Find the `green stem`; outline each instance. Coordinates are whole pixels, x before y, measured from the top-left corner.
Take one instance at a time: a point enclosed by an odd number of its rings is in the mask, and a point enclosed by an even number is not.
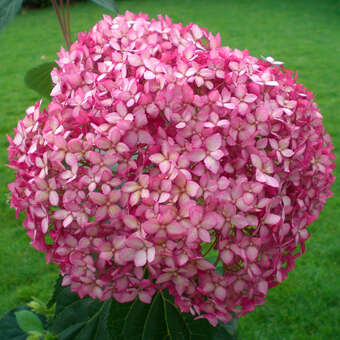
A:
[[[204,257],[212,250],[210,249],[214,249],[213,248],[216,244],[217,240],[215,238],[215,240],[210,246],[207,251],[203,254],[201,255]]]
[[[214,265],[215,267],[218,263],[220,259],[220,253],[218,253],[218,256],[215,262],[214,261]]]

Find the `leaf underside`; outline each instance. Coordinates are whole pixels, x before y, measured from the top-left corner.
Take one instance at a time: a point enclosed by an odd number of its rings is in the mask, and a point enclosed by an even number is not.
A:
[[[9,23],[20,9],[22,5],[23,0],[0,0],[0,31],[9,24]]]
[[[31,69],[26,73],[25,78],[25,83],[27,87],[37,92],[38,94],[47,98],[50,98],[50,94],[52,90],[53,85],[50,74],[53,68],[57,66],[54,62],[48,62],[39,65]]]
[[[115,5],[115,1],[113,0],[90,0],[100,6],[104,7],[106,9],[114,12],[118,12],[118,11]]]

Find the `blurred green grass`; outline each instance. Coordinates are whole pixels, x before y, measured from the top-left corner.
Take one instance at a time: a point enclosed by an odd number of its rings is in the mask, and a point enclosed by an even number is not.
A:
[[[147,13],[154,18],[158,13],[167,14],[176,22],[194,22],[214,33],[220,32],[223,44],[233,48],[248,49],[253,56],[272,56],[276,59],[285,61],[285,66],[299,73],[299,81],[315,93],[317,102],[323,114],[326,127],[333,139],[335,154],[339,158],[340,135],[339,131],[340,125],[339,111],[340,105],[340,6],[337,0],[287,0],[283,1],[269,0],[211,0],[165,0],[161,1],[147,0],[121,0],[116,2],[121,12],[128,10]],[[29,300],[32,295],[47,300],[52,291],[57,274],[57,266],[45,264],[44,256],[31,248],[24,229],[21,225],[22,219],[16,220],[14,211],[9,208],[7,184],[15,178],[13,172],[5,166],[7,162],[7,145],[6,134],[12,134],[17,121],[24,116],[25,109],[39,99],[35,93],[25,87],[23,79],[26,71],[42,62],[55,60],[63,40],[52,9],[22,11],[10,25],[0,33],[0,222],[1,229],[0,238],[0,313]],[[340,245],[339,241],[340,219],[340,197],[336,194],[326,205],[320,217],[309,229],[312,236],[307,242],[306,254],[297,260],[296,268],[283,283],[269,292],[266,303],[239,320],[238,339],[310,340],[340,339]],[[90,3],[71,5],[72,32],[87,31],[102,17],[103,9]],[[340,190],[338,180],[333,186],[333,193],[339,194]]]

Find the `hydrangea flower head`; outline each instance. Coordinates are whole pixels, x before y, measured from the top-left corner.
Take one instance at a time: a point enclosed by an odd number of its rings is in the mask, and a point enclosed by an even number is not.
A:
[[[304,245],[309,236],[306,227],[312,223],[331,194],[330,187],[334,180],[332,173],[335,165],[331,141],[322,124],[322,118],[311,93],[298,84],[290,71],[285,69],[270,56],[263,60],[249,56],[248,52],[221,46],[219,35],[214,36],[196,25],[173,24],[168,17],[149,20],[146,15],[127,12],[114,18],[106,16],[87,33],[81,33],[68,52],[61,48],[57,67],[51,73],[54,85],[48,110],[40,110],[40,103],[27,109],[25,118],[19,122],[13,139],[9,138],[9,163],[17,174],[15,181],[9,185],[12,196],[11,206],[26,213],[24,224],[35,248],[46,253],[47,260],[59,264],[64,285],[68,285],[82,297],[87,295],[104,300],[113,298],[122,303],[138,299],[149,304],[156,291],[167,288],[181,311],[205,318],[215,325],[219,321],[228,322],[234,313],[242,316],[264,301],[268,289],[280,283],[294,267],[295,260],[304,250]]]

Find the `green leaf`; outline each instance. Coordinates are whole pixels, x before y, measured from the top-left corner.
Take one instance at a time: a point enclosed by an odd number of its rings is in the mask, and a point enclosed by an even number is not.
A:
[[[49,331],[58,336],[58,340],[141,340],[230,340],[234,339],[225,325],[220,323],[215,328],[205,319],[194,320],[193,315],[186,313],[181,313],[173,301],[173,297],[165,291],[158,292],[153,298],[150,304],[143,303],[137,299],[132,302],[122,304],[113,299],[103,302],[96,299],[87,298],[80,299],[77,294],[70,291],[69,287],[60,287],[60,278],[55,288],[55,292],[50,303],[56,303],[56,317],[50,324]]]
[[[44,331],[43,325],[41,321],[38,316],[34,313],[30,311],[24,310],[16,312],[15,313],[16,319],[18,324],[21,329],[27,333],[34,332],[38,332],[43,333]]]
[[[58,294],[62,291],[63,287],[61,286],[62,282],[62,275],[59,275],[58,278],[55,283],[53,292],[52,296],[48,302],[47,305],[48,308],[52,307],[56,302],[56,301]]]
[[[205,257],[209,262],[215,265],[216,260],[218,256],[218,252],[215,250],[211,250],[209,254]],[[221,275],[223,275],[223,265],[222,261],[218,261],[217,265],[216,266],[216,272]]]
[[[116,301],[112,301],[108,321],[108,328],[112,339],[123,340],[204,340],[208,339],[219,340],[224,340],[233,339],[233,337],[225,328],[220,325],[216,327],[211,326],[207,320],[203,319],[197,320],[190,314],[180,312],[178,308],[174,304],[171,296],[164,291],[156,293],[151,304],[145,304],[137,300],[130,303],[120,304]]]
[[[22,5],[23,0],[0,0],[0,31],[6,26],[9,24],[9,23],[20,9]]]
[[[47,332],[44,337],[44,340],[57,340],[57,337],[49,332]]]
[[[57,66],[54,62],[47,62],[49,63],[44,63],[33,68],[28,71],[25,76],[25,83],[27,87],[37,92],[42,96],[49,98],[53,87],[53,85],[50,74],[53,68]]]
[[[30,331],[30,336],[27,337],[26,340],[41,340],[43,335],[42,333],[34,331]]]
[[[228,323],[222,324],[224,323],[220,323],[221,326],[227,330],[227,332],[234,336],[236,336],[237,326],[237,319],[234,315],[234,318]]]
[[[115,1],[113,0],[90,0],[100,6],[104,7],[105,9],[115,12],[119,13],[118,12],[118,10],[116,6],[115,5]]]
[[[195,340],[205,340],[209,339],[216,340],[235,340],[234,335],[229,333],[222,323],[220,321],[216,327],[211,326],[209,322],[205,319],[194,320],[193,316],[189,314],[185,314],[185,318],[188,328],[189,326],[191,337],[188,339]]]
[[[55,286],[55,293],[52,299],[51,303],[56,303],[56,316],[51,322],[49,329],[50,331],[58,336],[58,340],[93,340],[97,339],[106,340],[110,339],[106,326],[106,320],[108,316],[110,308],[111,300],[103,302],[96,299],[86,298],[80,299],[76,293],[71,292],[68,287],[61,287],[60,284]]]
[[[29,308],[25,306],[26,307],[18,307],[10,311],[3,316],[0,320],[0,329],[1,339],[21,340],[25,340],[27,336],[27,335],[19,326],[16,319],[15,313],[19,311],[26,310]]]

